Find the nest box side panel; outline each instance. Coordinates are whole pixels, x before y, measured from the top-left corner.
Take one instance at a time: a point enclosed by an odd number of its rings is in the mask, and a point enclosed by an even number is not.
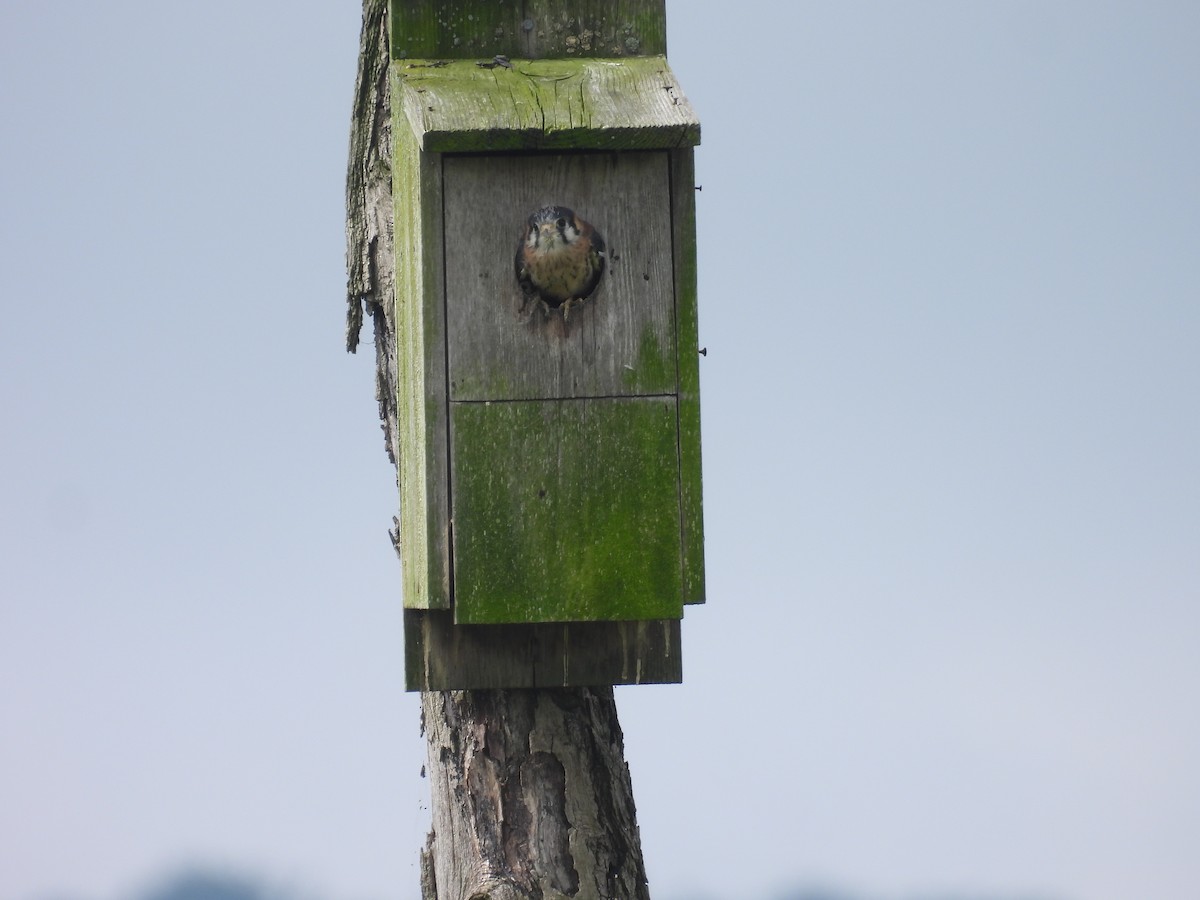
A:
[[[413,133],[401,117],[393,121],[393,186],[396,268],[395,321],[398,382],[397,395],[399,457],[397,471],[400,493],[400,543],[405,607],[427,609],[450,608],[449,523],[445,365],[441,175],[438,157],[420,151]]]
[[[671,188],[676,300],[676,323],[678,338],[678,387],[681,524],[684,564],[684,603],[703,603],[705,599],[705,579],[702,488],[698,304],[694,153],[691,148],[671,151]]]
[[[455,621],[460,624],[681,618],[682,614],[676,398],[654,397],[451,404],[451,422]]]
[[[669,158],[667,150],[642,152],[444,157],[444,185],[449,392],[451,401],[674,394],[676,390],[676,351]],[[527,299],[515,279],[514,256],[527,218],[534,210],[548,205],[568,206],[601,232],[608,248],[607,268],[595,293],[566,316]]]

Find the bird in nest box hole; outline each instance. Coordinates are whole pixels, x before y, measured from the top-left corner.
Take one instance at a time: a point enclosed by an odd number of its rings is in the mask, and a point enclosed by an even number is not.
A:
[[[606,247],[603,237],[593,226],[568,207],[548,206],[535,211],[527,220],[515,257],[515,267],[517,279],[526,296],[526,306],[531,299],[539,302],[545,311],[561,309],[565,321],[572,309],[590,296],[598,285],[606,266]]]

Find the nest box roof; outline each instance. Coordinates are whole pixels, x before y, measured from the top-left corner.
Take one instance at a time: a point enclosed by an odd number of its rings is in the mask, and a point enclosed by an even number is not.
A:
[[[433,152],[460,152],[504,150],[576,149],[601,150],[668,149],[696,146],[700,140],[700,123],[663,56],[600,58],[478,61],[468,60],[394,60],[393,65],[393,95],[423,150]]]

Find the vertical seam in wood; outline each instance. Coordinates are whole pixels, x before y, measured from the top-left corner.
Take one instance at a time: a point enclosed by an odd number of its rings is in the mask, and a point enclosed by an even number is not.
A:
[[[675,394],[676,478],[679,532],[680,600],[686,603],[687,589],[687,532],[685,520],[683,482],[683,455],[681,409],[680,354],[686,352],[681,342],[679,283],[679,249],[676,239],[677,215],[677,190],[673,151],[665,151],[664,155],[667,168],[667,177],[671,254],[672,302],[675,354]]]
[[[441,204],[440,225],[442,248],[441,298],[443,327],[442,332],[442,346],[445,392],[444,407],[446,440],[445,462],[446,466],[447,542],[446,552],[448,575],[448,603],[452,618],[455,614],[455,567],[453,458],[451,412],[451,396],[452,392],[450,379],[448,311],[448,257],[446,251],[446,216],[445,155],[439,153],[437,175],[439,182],[439,200]]]

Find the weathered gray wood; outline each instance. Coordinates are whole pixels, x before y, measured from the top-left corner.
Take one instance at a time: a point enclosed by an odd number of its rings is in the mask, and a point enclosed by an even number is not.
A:
[[[529,59],[559,56],[610,56],[663,55],[666,51],[665,0],[574,0],[568,4],[558,0],[409,0],[392,0],[393,52],[396,58],[490,58],[498,54]]]
[[[401,104],[423,150],[445,152],[492,150],[556,149],[580,147],[619,150],[644,149],[673,149],[700,143],[700,122],[663,56],[622,60],[598,59],[513,60],[509,65],[485,69],[470,61],[417,60],[399,63]]]
[[[448,608],[451,604],[446,386],[442,216],[442,177],[439,159],[421,152],[410,129],[395,128],[394,217],[397,267],[395,309],[398,384],[397,388],[401,553],[403,564],[405,606],[413,608]]]
[[[450,611],[405,610],[406,683],[409,690],[458,690],[503,683],[518,688],[554,688],[581,685],[678,683],[682,678],[680,620],[672,619],[631,622],[593,622],[469,626],[455,625]]]
[[[519,688],[537,686],[532,661],[536,625],[490,626],[460,626],[455,624],[451,611],[406,609],[404,613],[406,688],[411,691],[475,689],[503,685]]]
[[[388,457],[395,465],[399,455],[394,428],[396,371],[395,330],[388,318],[392,315],[395,292],[392,222],[392,155],[388,44],[386,26],[386,3],[368,2],[364,4],[364,20],[360,40],[360,65],[356,81],[346,184],[347,214],[347,304],[346,344],[348,352],[357,352],[365,306],[373,320],[377,369],[376,394]]]
[[[451,400],[474,400],[651,395],[676,391],[673,263],[667,152],[642,153],[447,157],[444,164],[447,273],[446,288]],[[527,216],[544,205],[568,205],[599,229],[609,245],[609,265],[596,293],[564,318],[561,312],[544,313],[539,304],[527,302],[516,281],[512,260]]]
[[[433,870],[438,900],[562,900],[575,899],[649,900],[629,776],[611,687],[590,689],[427,692],[422,697],[431,764],[433,834],[422,867]]]
[[[578,685],[676,683],[682,681],[681,620],[673,619],[626,622],[566,623],[532,626],[539,629],[535,645],[535,684],[540,687]]]

